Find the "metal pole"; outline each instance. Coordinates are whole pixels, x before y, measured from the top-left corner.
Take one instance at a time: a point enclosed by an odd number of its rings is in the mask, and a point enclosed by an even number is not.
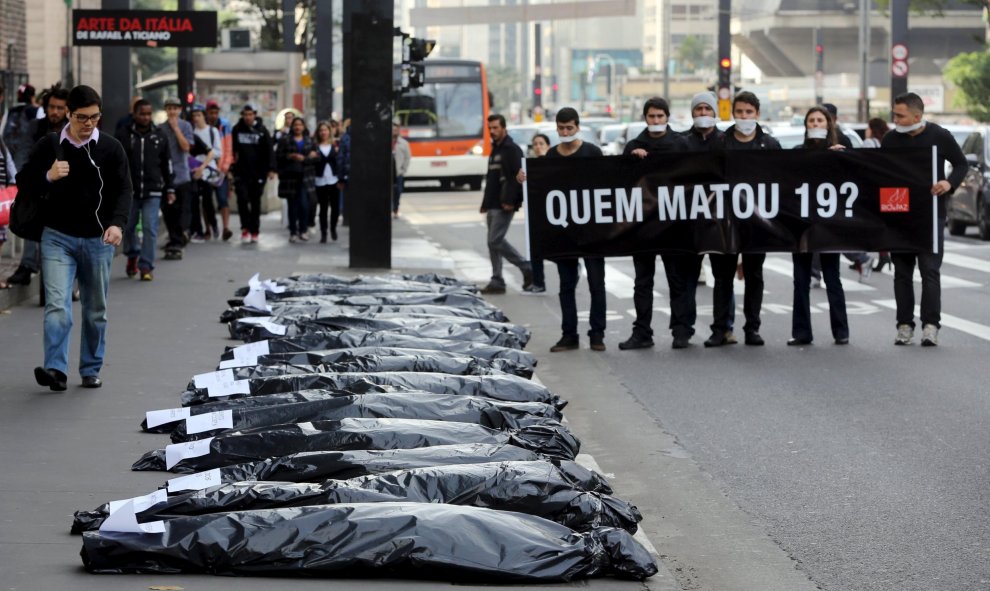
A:
[[[908,13],[909,0],[891,0],[890,6],[891,16],[891,47],[898,44],[909,46]],[[906,74],[902,76],[895,75],[891,71],[891,109],[893,109],[893,99],[899,95],[907,92],[908,88],[908,77]]]
[[[295,31],[296,27],[295,12],[296,0],[282,0],[282,17],[283,39],[283,50],[288,52],[297,51],[298,49],[295,39]]]
[[[195,77],[193,59],[193,48],[189,47],[179,47],[177,54],[177,83],[178,97],[184,106],[187,113],[193,102],[189,100],[191,94],[195,92]],[[193,0],[179,0],[177,8],[181,11],[190,11],[194,9]]]
[[[392,159],[391,155],[393,39],[394,5],[392,0],[365,0],[361,2],[345,2],[351,6],[349,36],[355,38],[344,43],[351,46],[349,83],[351,99],[350,111],[353,122],[351,126],[351,168],[345,195],[345,210],[348,216],[350,231],[349,266],[355,267],[387,268],[391,267]]]
[[[133,91],[131,74],[130,47],[101,47],[102,84],[101,93],[103,101],[103,107],[104,125],[110,125],[111,131],[113,124],[128,113],[129,107],[129,98]],[[130,0],[102,0],[101,7],[105,10],[131,10]],[[78,85],[82,80],[77,80]]]
[[[541,41],[542,31],[541,23],[538,22],[534,24],[534,52],[535,58],[533,92],[533,108],[542,107],[542,45]],[[539,88],[539,94],[536,92]]]
[[[333,84],[332,80],[333,70],[333,0],[324,0],[316,3],[315,25],[316,47],[316,115],[318,120],[329,120],[333,111]]]
[[[859,42],[859,61],[860,71],[859,92],[857,108],[857,114],[858,120],[864,122],[869,119],[869,110],[867,105],[868,87],[868,58],[869,50],[867,38],[869,24],[869,4],[870,0],[860,0],[859,5],[860,18],[858,44]]]
[[[672,23],[671,13],[670,0],[663,0],[663,17],[664,21],[663,28],[663,42],[664,70],[663,95],[665,99],[670,100],[670,73],[672,44],[671,21]]]

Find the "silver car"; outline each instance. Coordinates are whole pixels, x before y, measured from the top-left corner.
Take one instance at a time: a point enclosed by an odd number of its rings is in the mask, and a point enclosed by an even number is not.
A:
[[[953,235],[963,235],[969,226],[976,225],[981,240],[990,240],[990,171],[988,165],[990,158],[990,126],[979,126],[962,141],[962,150],[969,164],[965,178],[950,198],[947,205],[947,221],[949,233]]]

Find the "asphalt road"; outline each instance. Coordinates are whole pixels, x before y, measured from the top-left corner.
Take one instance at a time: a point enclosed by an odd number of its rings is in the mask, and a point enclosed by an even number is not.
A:
[[[615,462],[623,485],[651,498],[644,527],[683,589],[794,589],[807,584],[831,591],[914,590],[972,590],[990,588],[988,487],[990,439],[986,427],[990,395],[985,365],[990,346],[990,274],[990,245],[971,235],[947,238],[943,277],[943,327],[938,348],[896,347],[891,270],[860,283],[856,272],[842,268],[851,326],[851,345],[832,345],[824,289],[812,290],[815,345],[789,348],[791,290],[790,255],[768,256],[761,347],[702,348],[711,314],[711,285],[699,289],[699,327],[689,350],[670,349],[666,285],[658,259],[654,324],[656,348],[622,353],[615,345],[630,334],[632,318],[632,259],[609,259],[606,272],[609,314],[606,353],[583,351],[550,355],[545,349],[559,337],[554,265],[548,262],[548,296],[521,296],[518,272],[509,266],[510,294],[494,299],[507,310],[547,329],[530,346],[541,358],[541,376],[550,383],[562,373],[612,399],[589,425],[598,459]],[[447,251],[463,273],[482,283],[490,273],[478,192],[412,192],[403,197],[403,218]],[[521,250],[524,245],[522,216],[518,216],[509,238]],[[580,286],[578,302],[585,315],[588,304],[586,286]],[[788,568],[805,578],[789,577]]]

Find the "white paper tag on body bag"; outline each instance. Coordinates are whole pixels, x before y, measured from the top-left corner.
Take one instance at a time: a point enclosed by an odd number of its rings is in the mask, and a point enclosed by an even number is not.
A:
[[[243,306],[249,308],[260,311],[271,312],[272,308],[267,303],[266,297],[264,288],[251,288],[248,293],[243,299]]]
[[[216,397],[229,396],[235,394],[250,394],[250,384],[249,380],[233,380],[228,382],[224,382],[210,386],[207,390],[208,397]]]
[[[185,407],[181,408],[175,408],[150,411],[146,412],[147,428],[153,428],[161,425],[186,419],[191,415],[190,408]]]
[[[234,378],[232,370],[228,369],[224,370],[204,373],[195,375],[193,379],[195,387],[200,389],[205,388],[224,382],[232,381]]]
[[[167,490],[160,489],[147,495],[122,500],[112,501],[108,502],[108,510],[111,515],[123,507],[129,502],[133,504],[133,509],[135,513],[143,511],[149,508],[167,501]]]
[[[186,491],[191,491],[202,490],[222,483],[221,469],[217,468],[211,470],[174,478],[167,481],[166,486],[168,493],[173,494]]]
[[[99,529],[100,532],[140,533],[159,534],[165,532],[165,525],[163,521],[157,521],[143,524],[139,524],[136,519],[136,514],[133,500],[129,500],[116,511],[110,514],[101,525]]]
[[[186,421],[186,432],[191,435],[213,430],[222,429],[233,429],[232,409],[190,416]]]
[[[201,440],[168,445],[165,449],[166,457],[166,469],[170,469],[183,459],[199,457],[210,454],[210,445],[214,437]]]

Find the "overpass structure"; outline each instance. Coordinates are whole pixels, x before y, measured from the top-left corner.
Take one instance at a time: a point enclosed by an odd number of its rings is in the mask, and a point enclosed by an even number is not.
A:
[[[815,36],[817,28],[822,30],[826,73],[859,73],[859,2],[852,0],[748,0],[735,5],[732,23],[732,43],[768,77],[806,77],[815,75]],[[980,50],[986,28],[981,17],[982,7],[960,2],[950,2],[941,14],[910,14],[909,28],[910,75],[940,75],[944,63],[959,53]],[[870,62],[882,62],[882,67],[872,69],[886,77],[876,81],[871,77],[871,84],[886,86],[889,82],[889,70],[886,66],[890,49],[890,15],[871,2],[870,19]]]

